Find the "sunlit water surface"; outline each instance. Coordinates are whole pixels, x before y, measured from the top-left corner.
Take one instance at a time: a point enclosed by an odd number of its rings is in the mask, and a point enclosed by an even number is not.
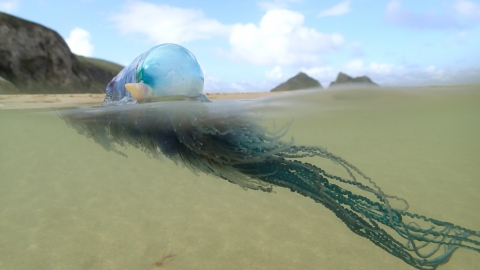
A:
[[[0,269],[296,269],[413,269],[405,263],[351,232],[332,212],[308,198],[281,188],[272,193],[243,189],[222,179],[203,174],[198,176],[165,158],[161,161],[149,158],[142,152],[131,147],[122,150],[128,158],[109,152],[67,126],[63,120],[50,110],[0,110]],[[353,164],[369,176],[386,192],[406,199],[410,204],[410,211],[476,230],[480,229],[480,91],[478,87],[450,89],[358,89],[327,91],[300,91],[252,101],[239,101],[253,112],[263,117],[265,125],[271,128],[293,121],[286,139],[294,138],[297,145],[322,146]],[[480,254],[469,250],[458,250],[449,262],[439,269],[480,269]],[[341,175],[341,169],[329,161],[318,160],[316,165]]]

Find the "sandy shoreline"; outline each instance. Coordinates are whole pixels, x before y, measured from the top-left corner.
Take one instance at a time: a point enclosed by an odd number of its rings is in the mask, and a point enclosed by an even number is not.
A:
[[[6,95],[0,95],[0,110],[11,109],[32,109],[53,108],[83,106],[95,106],[101,104],[105,96],[105,93],[90,93],[88,94],[28,94]],[[259,92],[237,93],[206,93],[206,95],[211,101],[220,100],[229,100],[252,99],[276,95],[292,93],[298,91],[286,91],[282,92]],[[421,90],[433,90],[437,91],[459,89],[478,89],[480,85],[457,85],[455,86],[438,86],[416,87],[400,87],[373,88],[376,89],[393,89],[412,90],[416,91]],[[330,89],[322,89],[322,91],[336,91],[344,89],[342,88],[335,88],[334,90]],[[346,91],[351,88],[344,88]]]
[[[55,107],[86,106],[92,106],[101,104],[106,94],[21,94],[19,95],[0,95],[0,109],[35,109]],[[257,93],[207,93],[206,96],[212,100],[225,100],[248,99],[257,98],[279,94],[279,92],[259,92]]]

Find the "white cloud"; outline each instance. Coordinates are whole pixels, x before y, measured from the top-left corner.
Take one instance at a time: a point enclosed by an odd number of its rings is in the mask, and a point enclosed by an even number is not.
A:
[[[295,65],[293,66],[306,65],[310,66],[321,63],[321,54],[334,52],[340,48],[344,43],[344,37],[338,33],[330,34],[320,33],[314,29],[303,26],[304,20],[304,16],[300,13],[288,10],[282,10],[278,9],[268,11],[262,18],[258,26],[252,23],[246,24],[235,24],[230,35],[230,42],[232,49],[232,54],[234,58],[241,59],[257,65]]]
[[[387,22],[395,24],[412,28],[423,29],[438,29],[461,28],[461,25],[457,19],[453,17],[451,13],[446,13],[438,14],[430,12],[416,12],[403,8],[401,0],[391,0],[387,5],[385,16]]]
[[[472,68],[461,68],[457,69],[449,68],[439,68],[435,65],[431,65],[424,67],[415,66],[409,67],[387,63],[379,63],[375,62],[365,63],[362,60],[356,59],[338,67],[326,66],[311,68],[303,68],[300,70],[320,81],[324,87],[328,87],[330,83],[335,80],[339,72],[343,72],[353,77],[363,76],[367,76],[382,86],[418,86],[441,85],[480,84],[480,69]]]
[[[398,13],[403,12],[403,7],[402,9],[401,1],[399,0],[392,0],[387,4],[386,13],[389,15],[394,15]]]
[[[437,68],[433,65],[428,66],[425,70],[425,71],[430,72],[434,72],[436,69]]]
[[[374,62],[364,63],[362,60],[356,59],[337,67],[331,66],[320,66],[309,68],[300,68],[299,70],[318,80],[324,88],[328,88],[331,82],[335,80],[339,72],[342,72],[353,77],[363,76],[367,76],[382,86],[398,86],[402,87],[409,86],[451,85],[474,84],[480,84],[480,69],[476,68],[461,68],[457,69],[445,68],[439,68],[434,65],[409,67],[387,63],[380,63]],[[274,68],[266,72],[267,80],[229,82],[210,77],[205,80],[205,92],[257,92],[268,91],[298,73],[298,69],[294,70],[287,67],[275,66]]]
[[[268,11],[268,10],[277,9],[284,9],[288,8],[289,4],[298,2],[301,0],[275,0],[271,1],[263,1],[256,4],[262,9]]]
[[[91,36],[89,32],[83,29],[76,27],[70,33],[69,37],[65,39],[71,51],[76,54],[86,56],[88,57],[93,55],[94,50],[94,46],[90,43]]]
[[[348,62],[344,67],[344,71],[347,73],[356,75],[361,72],[364,68],[363,61],[358,59]]]
[[[346,64],[339,69],[338,70],[354,77],[366,75],[370,77],[375,82],[383,86],[418,86],[441,85],[480,84],[480,69],[472,68],[460,68],[456,69],[450,68],[439,68],[433,64],[426,67],[407,67],[400,65],[395,65],[387,63],[380,63],[372,62],[366,66],[361,60],[356,59]]]
[[[206,39],[218,36],[227,36],[230,32],[231,27],[220,23],[216,20],[207,18],[201,10],[179,8],[161,4],[157,5],[150,3],[139,1],[128,1],[122,6],[124,11],[111,17],[119,31],[124,34],[140,34],[145,35],[151,40],[156,43],[178,43],[187,42],[200,39]]]
[[[321,83],[322,87],[326,88],[329,86],[330,82],[334,81],[338,73],[337,69],[330,66],[321,66],[323,67],[303,68],[300,70],[304,72],[310,76],[316,79]]]
[[[396,67],[394,65],[390,64],[382,63],[384,64],[373,62],[369,64],[369,67],[370,71],[376,74],[381,75],[386,75],[393,74],[394,70],[400,70],[404,68],[400,66]]]
[[[333,16],[337,16],[345,14],[349,12],[350,11],[350,7],[351,1],[347,0],[348,1],[344,1],[328,9],[322,11],[318,16],[318,17]]]
[[[216,93],[220,92],[221,88],[220,81],[218,78],[209,76],[205,76],[204,89],[204,93],[208,93],[206,92],[212,93]]]
[[[15,11],[18,7],[19,1],[17,0],[0,0],[0,11],[8,12],[12,12]]]
[[[457,0],[455,4],[454,5],[455,10],[460,14],[470,18],[480,19],[480,5],[479,5],[467,0]]]
[[[278,79],[283,77],[282,67],[278,65],[272,69],[265,72],[266,77],[270,79]]]
[[[387,63],[383,63],[371,62],[369,64],[365,64],[362,60],[356,59],[349,62],[342,66],[339,70],[353,77],[363,76],[367,76],[377,83],[384,86],[389,85],[408,85],[406,77],[413,75],[417,72],[413,69],[406,73],[404,67],[391,64]],[[423,79],[427,80],[429,78],[425,77]],[[416,81],[417,84],[421,81]],[[422,70],[421,73],[425,73]],[[417,77],[416,75],[412,77]]]
[[[216,93],[239,92],[263,92],[271,90],[274,86],[278,85],[278,82],[274,82],[270,80],[250,81],[237,81],[233,82],[219,79],[214,77],[210,77],[206,76],[205,79],[204,93]]]
[[[236,92],[243,92],[247,89],[246,88],[243,84],[235,82],[234,82],[230,84],[230,88],[231,88]]]

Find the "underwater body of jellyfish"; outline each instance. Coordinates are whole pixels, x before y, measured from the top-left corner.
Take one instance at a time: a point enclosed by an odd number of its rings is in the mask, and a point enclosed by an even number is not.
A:
[[[372,180],[352,164],[321,147],[299,146],[283,139],[288,129],[288,125],[273,132],[261,125],[262,119],[239,106],[220,106],[203,95],[203,74],[193,54],[183,47],[173,44],[162,44],[141,55],[125,68],[108,84],[106,97],[102,106],[89,109],[60,111],[61,117],[81,134],[93,139],[107,150],[123,155],[115,145],[130,145],[142,150],[151,156],[159,158],[164,156],[197,172],[202,172],[219,177],[242,187],[270,192],[275,186],[284,187],[310,198],[331,210],[354,233],[366,238],[379,247],[417,269],[435,269],[448,261],[456,249],[465,248],[480,252],[480,232],[468,229],[446,222],[409,212],[407,202],[395,196],[385,194]],[[344,168],[350,177],[345,178],[332,174],[304,160],[313,157],[328,159]],[[402,202],[403,208],[392,207],[391,200]]]

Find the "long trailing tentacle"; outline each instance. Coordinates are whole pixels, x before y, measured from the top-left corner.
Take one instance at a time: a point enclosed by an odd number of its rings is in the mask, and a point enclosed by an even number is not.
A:
[[[252,177],[257,177],[263,181],[288,188],[321,203],[331,210],[355,233],[368,239],[378,246],[409,264],[418,269],[434,269],[440,265],[446,263],[457,248],[461,247],[480,252],[480,232],[473,231],[450,223],[407,212],[408,205],[404,199],[387,195],[369,178],[348,162],[329,153],[325,149],[293,146],[284,155],[280,154],[264,163],[246,164],[235,167]],[[328,174],[323,170],[311,164],[297,160],[290,160],[286,158],[299,158],[308,156],[317,156],[332,159],[349,169],[357,173],[374,187],[373,188],[359,182],[357,178],[350,180]],[[405,209],[392,209],[387,198],[394,198],[406,203]],[[348,187],[354,187],[375,195],[373,199],[352,192]],[[393,229],[399,237],[389,234],[384,228]],[[256,175],[252,172],[264,173],[272,172],[268,175]],[[347,188],[339,186],[346,183]],[[257,170],[251,170],[252,166]],[[338,181],[339,185],[333,183]]]
[[[246,112],[211,104],[174,102],[174,104],[135,105],[124,109],[107,108],[71,113],[58,113],[66,122],[80,133],[94,140],[108,150],[127,156],[115,148],[116,144],[123,146],[130,145],[140,149],[152,157],[161,158],[162,154],[177,163],[185,166],[197,173],[202,172],[220,177],[242,187],[270,192],[274,186],[284,187],[308,197],[330,209],[353,232],[368,239],[374,244],[418,269],[434,269],[447,262],[455,250],[460,247],[480,252],[480,232],[471,230],[449,223],[408,212],[408,201],[396,196],[385,194],[374,181],[352,164],[320,147],[300,146],[293,145],[293,138],[289,143],[281,140],[288,130],[288,124],[276,131],[271,132],[261,125],[261,119]],[[327,159],[344,168],[350,177],[348,179],[329,173],[313,164],[306,163],[304,159],[313,157]],[[404,206],[395,208],[391,204],[391,199],[401,202]]]

